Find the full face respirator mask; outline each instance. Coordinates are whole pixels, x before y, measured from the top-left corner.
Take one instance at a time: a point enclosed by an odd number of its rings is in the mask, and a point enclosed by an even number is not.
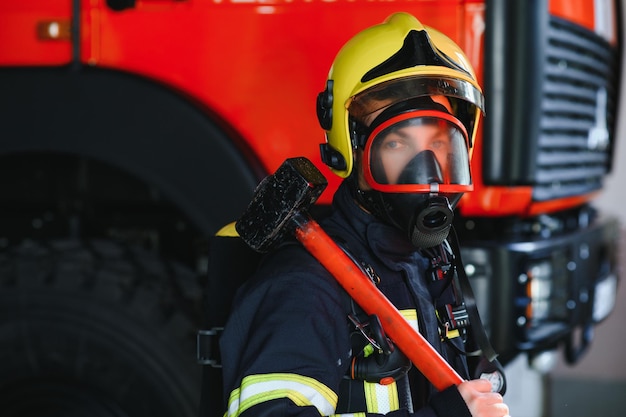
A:
[[[384,221],[402,230],[417,248],[426,248],[436,246],[443,242],[448,235],[453,221],[453,210],[464,192],[471,190],[467,133],[463,125],[442,106],[425,97],[391,106],[379,114],[367,129],[361,128],[361,141],[363,145],[362,170],[365,182],[369,185],[370,190],[357,189],[357,199],[366,209]]]

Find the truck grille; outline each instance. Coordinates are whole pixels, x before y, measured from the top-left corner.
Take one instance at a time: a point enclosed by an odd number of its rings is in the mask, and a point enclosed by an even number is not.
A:
[[[616,63],[617,53],[608,42],[594,33],[551,16],[546,51],[547,66],[542,89],[540,130],[534,191],[533,197],[535,201],[541,201],[585,194],[601,188],[603,179],[610,169],[610,158],[614,134],[617,93],[619,88]]]

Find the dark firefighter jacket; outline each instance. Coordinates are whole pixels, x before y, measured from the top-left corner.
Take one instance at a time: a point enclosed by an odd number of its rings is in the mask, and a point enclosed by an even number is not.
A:
[[[228,404],[227,416],[255,417],[356,415],[361,416],[389,415],[396,416],[471,416],[456,387],[438,393],[413,366],[407,375],[390,384],[383,385],[347,378],[347,372],[354,350],[353,343],[355,327],[346,318],[354,309],[352,300],[329,273],[298,244],[285,245],[265,258],[257,272],[237,294],[232,312],[220,342],[222,356],[225,393]],[[382,223],[358,207],[344,183],[335,194],[332,214],[322,222],[324,229],[347,249],[357,259],[371,266],[380,278],[379,288],[398,309],[451,364],[463,378],[467,379],[467,371],[464,359],[446,343],[441,342],[433,302],[423,276],[428,263],[397,230]]]

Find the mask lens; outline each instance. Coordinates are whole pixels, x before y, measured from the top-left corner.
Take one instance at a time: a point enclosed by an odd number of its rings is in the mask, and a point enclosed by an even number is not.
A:
[[[439,184],[471,185],[467,139],[461,125],[454,122],[454,118],[442,112],[432,111],[418,111],[393,117],[379,125],[372,133],[366,147],[366,152],[369,156],[369,169],[374,189],[376,185],[397,186],[397,193],[407,186]],[[394,191],[393,187],[387,191]]]

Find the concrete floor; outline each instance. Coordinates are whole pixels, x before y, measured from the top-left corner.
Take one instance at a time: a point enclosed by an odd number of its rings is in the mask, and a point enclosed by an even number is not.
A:
[[[571,376],[554,375],[554,371],[544,375],[528,368],[526,357],[522,355],[506,367],[508,389],[504,399],[510,409],[510,416],[516,417],[626,417],[626,380],[620,380],[596,379],[584,376],[575,377]],[[620,363],[615,365],[619,367],[626,367]]]
[[[553,378],[551,385],[551,394],[549,408],[551,414],[545,417],[626,417],[626,381],[616,381],[564,378]],[[511,417],[525,417],[520,415]]]

